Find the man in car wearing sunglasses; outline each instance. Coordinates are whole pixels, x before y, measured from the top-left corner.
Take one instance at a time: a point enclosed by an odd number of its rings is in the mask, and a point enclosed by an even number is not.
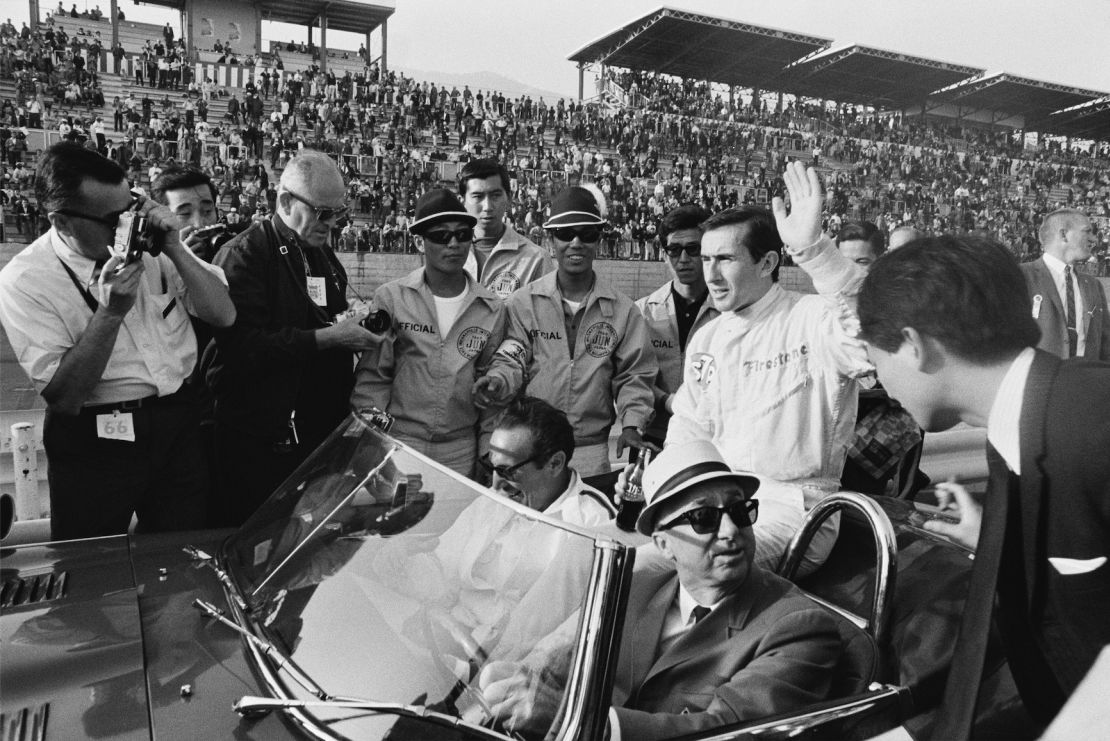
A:
[[[566,412],[575,430],[575,458],[580,475],[589,476],[610,471],[609,431],[616,421],[622,429],[615,453],[619,458],[625,447],[642,445],[641,432],[653,410],[653,386],[658,370],[643,317],[628,297],[598,279],[593,264],[605,221],[601,214],[601,194],[576,186],[563,189],[552,202],[551,216],[544,225],[553,239],[557,270],[516,291],[508,300],[512,339],[524,346],[528,369],[528,393]]]
[[[701,224],[711,216],[707,210],[695,204],[687,204],[674,209],[665,215],[659,228],[672,279],[650,294],[636,301],[648,324],[651,345],[659,366],[659,372],[654,386],[655,402],[655,416],[645,436],[648,441],[661,446],[665,440],[674,394],[682,384],[685,351],[688,341],[697,329],[720,314],[707,299],[708,293],[701,265]]]
[[[503,301],[467,273],[465,265],[471,249],[476,220],[453,193],[445,189],[432,189],[419,198],[410,230],[425,261],[424,266],[378,288],[374,296],[374,309],[386,311],[392,318],[392,334],[380,345],[364,353],[358,364],[351,405],[355,409],[376,407],[394,416],[393,436],[464,476],[472,475],[478,453],[484,450],[499,407],[518,392],[524,376],[519,353],[498,352],[507,330],[507,314]]]
[[[607,738],[640,741],[671,738],[732,723],[793,711],[827,698],[842,645],[834,619],[788,582],[754,564],[755,538],[752,528],[760,509],[753,496],[760,484],[756,477],[732,471],[712,442],[698,441],[668,447],[646,467],[643,482],[647,502],[636,523],[637,530],[650,538],[668,566],[638,563],[633,573],[614,679]],[[564,682],[573,650],[561,629],[540,642],[522,662],[491,662],[478,677],[484,697],[501,728],[527,733],[546,733],[556,715],[560,693],[547,691],[544,685]]]
[[[199,435],[200,406],[195,385],[187,382],[198,355],[190,314],[214,326],[230,326],[236,314],[221,270],[200,261],[178,238],[181,222],[166,206],[132,195],[124,172],[116,163],[78,145],[62,142],[42,152],[36,175],[36,199],[52,223],[49,231],[12,259],[0,274],[0,319],[24,370],[47,402],[44,443],[50,462],[51,535],[55,540],[125,533],[135,513],[140,531],[151,532],[202,527],[209,474]],[[122,213],[134,210],[146,217],[156,256],[144,251],[130,261],[112,249]]]
[[[321,151],[305,150],[291,160],[282,173],[273,217],[255,224],[220,248],[213,262],[225,271],[239,317],[231,328],[217,332],[205,362],[207,380],[216,398],[214,454],[215,485],[211,513],[213,526],[240,525],[346,416],[353,382],[354,353],[376,346],[382,339],[361,326],[361,316],[336,319],[348,309],[346,272],[328,245],[330,228],[347,217],[346,188],[336,163]]]

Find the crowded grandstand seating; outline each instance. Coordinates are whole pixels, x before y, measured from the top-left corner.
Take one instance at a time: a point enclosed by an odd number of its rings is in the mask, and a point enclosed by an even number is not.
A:
[[[478,156],[499,156],[513,173],[514,205],[510,214],[518,229],[538,240],[550,197],[569,182],[595,182],[609,199],[611,229],[602,244],[603,257],[659,259],[658,220],[668,208],[694,200],[713,210],[744,203],[766,204],[782,190],[778,174],[789,159],[814,163],[828,183],[830,231],[846,220],[872,219],[886,232],[908,223],[927,233],[979,230],[1005,243],[1022,259],[1036,255],[1039,216],[1064,204],[1088,211],[1104,236],[1110,231],[1108,144],[1064,150],[1056,139],[1032,146],[1005,130],[990,130],[939,120],[880,115],[862,108],[786,102],[769,94],[730,100],[708,83],[609,68],[599,81],[597,97],[589,103],[507,98],[493,91],[451,89],[369,67],[357,51],[330,50],[325,74],[317,67],[318,50],[274,42],[259,59],[203,48],[176,75],[157,71],[161,61],[187,56],[179,41],[167,43],[160,26],[121,22],[122,72],[116,75],[110,48],[95,52],[96,34],[110,46],[109,21],[56,16],[24,40],[14,28],[6,32],[0,56],[0,116],[3,139],[5,222],[8,232],[36,233],[28,181],[15,160],[31,163],[35,150],[64,136],[98,143],[92,127],[104,125],[103,151],[121,161],[143,188],[167,159],[190,160],[216,174],[225,213],[231,220],[260,217],[273,206],[266,189],[298,147],[316,147],[334,154],[349,179],[354,223],[335,234],[339,249],[407,249],[405,225],[416,200],[427,188],[453,181],[461,161]],[[10,161],[8,145],[28,130],[28,149]]]

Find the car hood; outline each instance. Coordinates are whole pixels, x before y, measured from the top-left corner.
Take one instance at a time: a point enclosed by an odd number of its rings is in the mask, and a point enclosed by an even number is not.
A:
[[[22,721],[29,738],[41,738],[30,733],[45,726],[42,738],[173,739],[220,738],[263,739],[298,738],[276,713],[256,721],[239,719],[231,705],[243,695],[265,694],[244,657],[240,636],[205,617],[191,605],[196,597],[224,606],[223,591],[211,570],[188,557],[181,549],[188,544],[214,551],[225,534],[209,532],[150,536],[120,536],[1,549],[4,604],[0,612],[4,729]]]

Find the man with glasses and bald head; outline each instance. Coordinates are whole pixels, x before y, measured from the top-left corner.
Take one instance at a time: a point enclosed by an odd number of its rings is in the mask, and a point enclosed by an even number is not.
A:
[[[224,269],[239,317],[232,327],[218,332],[205,358],[207,380],[216,398],[215,429],[215,485],[211,510],[213,526],[236,526],[242,523],[346,416],[353,382],[354,353],[376,346],[382,339],[361,326],[361,315],[337,319],[347,311],[347,274],[328,245],[331,228],[347,217],[346,186],[335,162],[322,152],[307,149],[292,159],[281,175],[273,218],[257,223],[222,247],[213,262]]]
[[[61,143],[47,149],[40,157],[36,179],[36,199],[52,224],[49,231],[16,256],[0,272],[0,319],[21,365],[47,403],[44,443],[50,461],[49,474],[52,536],[55,540],[125,533],[135,513],[141,532],[197,528],[203,524],[208,472],[199,434],[200,406],[196,388],[188,380],[199,350],[189,314],[219,328],[231,325],[236,315],[222,271],[199,260],[178,238],[183,222],[165,206],[132,193],[123,170],[114,162],[76,144]],[[146,217],[151,249],[135,253],[114,249],[116,227],[127,218]]]

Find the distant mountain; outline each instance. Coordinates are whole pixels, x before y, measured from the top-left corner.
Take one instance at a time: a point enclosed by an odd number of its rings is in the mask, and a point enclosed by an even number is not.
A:
[[[435,82],[439,85],[456,86],[461,90],[467,84],[474,93],[480,91],[498,91],[510,97],[531,96],[535,101],[542,96],[546,102],[551,103],[561,98],[568,99],[573,98],[574,94],[560,93],[538,88],[491,71],[485,71],[469,73],[450,73],[412,69],[407,67],[391,65],[391,69],[401,72],[406,76],[421,81]]]

